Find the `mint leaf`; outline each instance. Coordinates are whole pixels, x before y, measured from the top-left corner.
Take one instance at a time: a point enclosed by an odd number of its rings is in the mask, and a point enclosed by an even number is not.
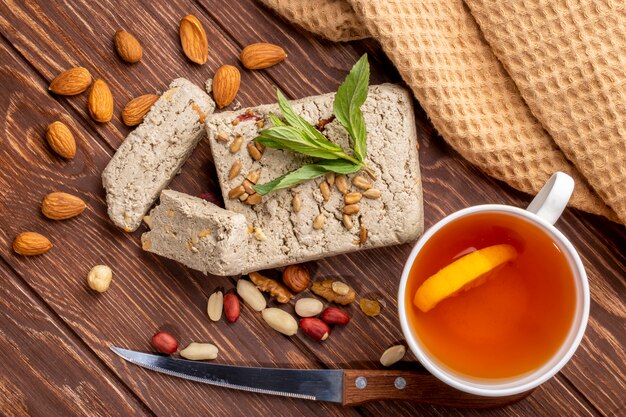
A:
[[[321,161],[317,163],[305,165],[295,170],[281,176],[265,184],[256,185],[253,187],[258,194],[264,195],[277,190],[291,187],[301,183],[321,176],[329,172],[334,172],[342,174],[348,174],[356,172],[362,167],[358,164],[356,164],[343,160],[334,160],[330,161]]]
[[[367,152],[366,139],[366,131],[364,119],[360,109],[367,97],[370,72],[369,64],[365,53],[353,67],[349,74],[339,88],[335,97],[333,110],[336,117],[349,134],[353,142],[354,154],[359,161],[364,162]]]
[[[281,120],[278,116],[273,113],[270,112],[269,115],[270,120],[272,123],[274,127],[279,126],[286,126],[286,123]]]
[[[303,118],[295,113],[286,98],[278,88],[276,92],[279,106],[284,117],[288,125],[298,129],[310,140],[322,147],[330,149],[339,148],[338,146],[330,141],[313,126]]]
[[[317,158],[328,159],[338,159],[346,156],[340,147],[336,145],[332,147],[326,148],[321,147],[316,143],[312,141],[307,137],[298,129],[291,126],[277,126],[268,129],[262,130],[255,139],[257,141],[263,145],[271,148],[288,150]]]
[[[360,108],[367,98],[370,71],[366,53],[364,54],[354,66],[339,88],[334,101],[334,114],[349,135],[352,141],[354,157],[345,153],[341,147],[330,141],[319,131],[302,117],[296,114],[286,98],[278,88],[276,91],[278,103],[284,119],[280,119],[277,115],[270,113],[269,117],[273,127],[261,131],[255,140],[267,147],[295,152],[316,158],[317,162],[302,167],[279,177],[267,183],[253,186],[257,193],[264,195],[272,191],[290,187],[330,172],[345,174],[353,173],[363,169],[374,176],[373,172],[365,163],[367,149],[365,122]]]

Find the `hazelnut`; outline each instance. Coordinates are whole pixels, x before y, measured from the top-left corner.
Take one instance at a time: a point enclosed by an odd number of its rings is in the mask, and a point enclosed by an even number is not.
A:
[[[308,288],[311,281],[310,274],[304,266],[300,265],[291,265],[286,267],[283,273],[282,277],[284,284],[296,293],[301,292]]]
[[[112,279],[112,270],[108,266],[104,265],[97,265],[92,268],[88,274],[87,279],[88,286],[92,289],[98,292],[103,293],[108,289]]]

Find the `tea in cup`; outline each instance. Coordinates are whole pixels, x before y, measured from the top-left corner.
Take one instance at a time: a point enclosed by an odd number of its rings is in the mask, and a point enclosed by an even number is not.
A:
[[[404,268],[399,293],[399,312],[403,331],[409,346],[424,366],[441,380],[462,391],[485,396],[499,396],[512,395],[530,390],[556,374],[573,354],[583,336],[589,309],[589,293],[586,275],[580,259],[572,244],[553,225],[565,207],[573,189],[573,180],[565,174],[557,173],[548,182],[526,210],[504,205],[484,205],[467,208],[446,217],[425,233],[416,244]]]

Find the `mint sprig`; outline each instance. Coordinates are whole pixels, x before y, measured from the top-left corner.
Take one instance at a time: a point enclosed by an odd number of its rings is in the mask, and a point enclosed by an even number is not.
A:
[[[342,174],[354,173],[362,169],[373,175],[365,163],[367,148],[365,122],[360,108],[367,98],[369,78],[369,64],[365,53],[354,66],[336,93],[332,112],[349,134],[353,148],[353,156],[348,155],[340,146],[330,141],[318,130],[303,118],[296,114],[281,91],[277,89],[277,100],[284,120],[271,113],[269,117],[273,127],[261,131],[255,140],[267,147],[300,153],[317,159],[314,163],[305,165],[267,183],[254,186],[255,191],[261,195],[280,189],[288,188],[331,172]]]
[[[348,76],[339,88],[335,97],[333,110],[334,114],[341,124],[348,132],[353,142],[354,153],[358,160],[363,162],[367,153],[366,140],[366,129],[363,116],[360,108],[367,98],[369,78],[370,74],[367,56],[364,54],[354,66]]]
[[[343,174],[348,174],[356,172],[362,168],[358,165],[344,160],[330,160],[326,161],[320,161],[316,163],[304,165],[297,169],[281,176],[267,183],[254,186],[257,193],[264,195],[270,192],[294,186],[302,182],[316,178],[329,172],[333,172]]]

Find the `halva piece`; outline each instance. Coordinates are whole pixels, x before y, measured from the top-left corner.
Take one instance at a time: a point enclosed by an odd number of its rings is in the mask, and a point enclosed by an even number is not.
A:
[[[179,213],[174,209],[174,221],[164,223],[162,215],[152,219],[153,231],[146,234],[152,243],[146,250],[177,260],[192,268],[218,275],[242,273],[291,264],[363,249],[398,244],[414,240],[423,232],[423,215],[422,194],[413,106],[410,94],[399,86],[386,84],[370,87],[367,99],[362,108],[367,130],[367,165],[375,172],[375,179],[362,172],[346,176],[330,175],[307,181],[294,187],[273,192],[261,197],[251,189],[252,183],[265,183],[308,162],[310,158],[291,152],[257,146],[253,140],[260,130],[271,126],[268,116],[270,112],[281,115],[277,105],[266,105],[208,116],[206,125],[210,144],[227,212],[243,215],[248,233],[241,242],[244,247],[237,250],[237,258],[222,259],[218,268],[215,252],[208,253],[204,250],[192,251],[167,239],[157,243],[163,233],[156,235],[153,230],[164,230],[166,225],[172,228],[172,233],[185,235],[190,221],[214,222],[226,214],[214,209],[201,215],[205,203],[201,199],[184,200],[195,207],[184,212],[192,218],[176,220]],[[320,130],[330,139],[350,154],[352,148],[346,130],[332,117],[333,93],[290,102],[295,111]],[[174,195],[170,194],[167,200],[171,206]],[[240,229],[234,241],[240,242]],[[159,206],[154,210],[162,213],[164,209]],[[232,170],[234,164],[240,168]]]
[[[161,190],[165,188],[177,173],[197,144],[205,135],[204,122],[208,114],[214,111],[215,105],[211,98],[200,88],[182,77],[173,81],[169,87],[152,107],[142,123],[132,131],[120,146],[102,174],[103,185],[105,189],[109,216],[116,225],[129,232],[136,230],[140,224],[143,217],[158,197]]]

